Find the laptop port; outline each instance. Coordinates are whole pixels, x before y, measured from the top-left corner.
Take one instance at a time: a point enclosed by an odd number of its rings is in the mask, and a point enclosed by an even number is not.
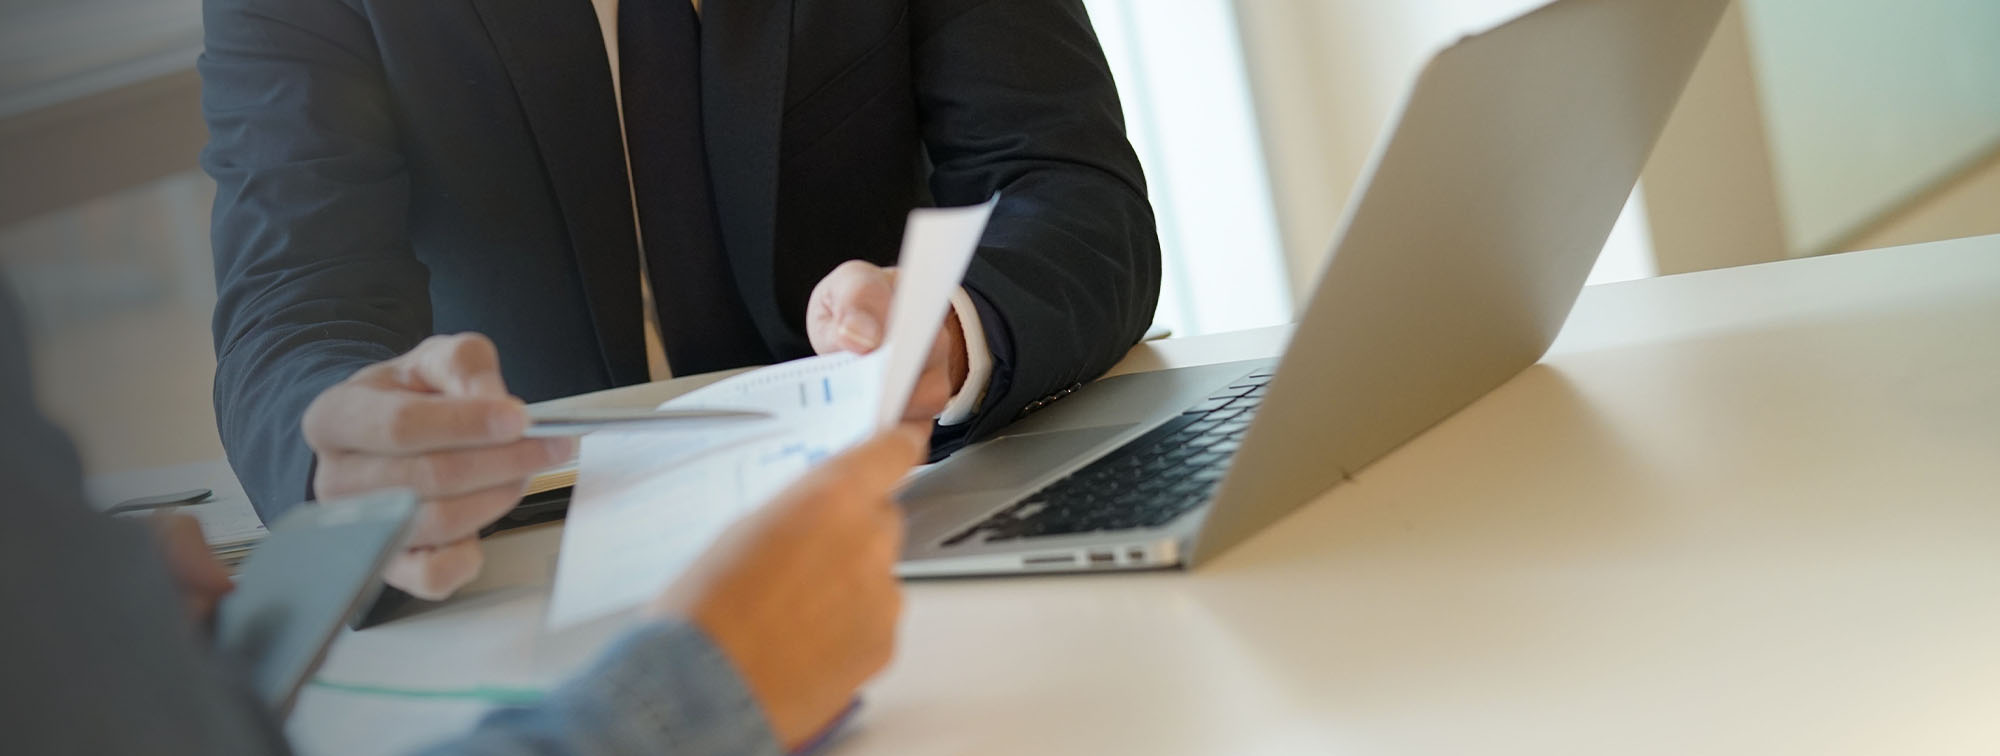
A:
[[[1130,563],[1144,563],[1146,560],[1146,554],[1144,548],[1135,547],[1127,549],[1126,556]]]
[[[1068,566],[1075,565],[1078,561],[1075,554],[1059,554],[1053,555],[1030,556],[1023,559],[1023,564],[1028,567],[1049,566]]]
[[[1104,551],[1093,551],[1089,552],[1088,556],[1090,564],[1094,566],[1109,565],[1116,565],[1116,557],[1113,552],[1106,550]]]

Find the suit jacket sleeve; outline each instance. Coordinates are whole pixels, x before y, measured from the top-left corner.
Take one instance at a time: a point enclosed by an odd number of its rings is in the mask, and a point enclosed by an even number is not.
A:
[[[201,163],[218,185],[211,230],[219,295],[213,325],[218,361],[214,395],[222,439],[244,487],[267,522],[309,495],[312,459],[298,424],[313,397],[362,366],[412,349],[431,330],[427,269],[414,257],[405,228],[410,187],[378,56],[366,18],[339,0],[206,0],[204,4],[203,109],[212,136]]]
[[[1156,308],[1160,281],[1159,244],[1140,166],[1126,135],[1116,85],[1079,0],[915,0],[912,5],[916,86],[932,173],[932,192],[939,205],[977,204],[997,192],[1002,197],[964,283],[979,309],[997,364],[979,415],[959,431],[972,438],[983,436],[1107,370],[1142,337]]]

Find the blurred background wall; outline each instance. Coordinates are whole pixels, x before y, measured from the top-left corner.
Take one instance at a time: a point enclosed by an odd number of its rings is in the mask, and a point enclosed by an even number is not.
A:
[[[2000,198],[1991,184],[2000,167],[2000,4],[1990,0],[1919,0],[1907,3],[1870,0],[1747,0],[1743,11],[1752,53],[1751,74],[1758,83],[1789,252],[1793,256],[1842,251],[1972,231],[2000,231]],[[1964,225],[1931,211],[1974,197],[1982,194],[1983,218],[1964,217]]]
[[[200,0],[0,0],[0,270],[28,312],[40,398],[46,411],[73,432],[90,467],[103,472],[215,459],[222,453],[209,397],[215,364],[206,324],[215,298],[207,226],[213,186],[195,167],[196,154],[207,137],[199,114],[199,82],[192,67],[201,45]]]
[[[2000,232],[2000,4],[1979,0],[1741,0],[1726,18],[1595,277],[1600,282],[1864,248]],[[1335,223],[1399,96],[1431,51],[1464,33],[1489,26],[1540,5],[1537,0],[1313,0],[1242,0],[1236,4],[1267,151],[1285,158],[1269,162],[1293,290],[1309,287]]]
[[[76,432],[89,463],[106,472],[218,458],[209,392],[214,365],[206,324],[214,296],[206,230],[212,186],[194,167],[202,136],[193,64],[200,42],[199,0],[0,0],[0,269],[30,310],[45,406]],[[2000,5],[1988,0],[1739,0],[1710,50],[1592,279],[1601,282],[2000,231]],[[1337,221],[1383,128],[1418,67],[1441,44],[1535,7],[1533,0],[1085,0],[1122,90],[1131,136],[1146,166],[1167,260],[1159,323],[1185,336],[1287,322],[1312,286]]]

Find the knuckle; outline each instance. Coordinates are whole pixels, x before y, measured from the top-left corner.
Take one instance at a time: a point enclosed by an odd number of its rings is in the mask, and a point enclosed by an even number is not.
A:
[[[457,465],[447,455],[424,455],[413,459],[411,463],[408,484],[422,493],[435,493],[449,488],[457,477]]]
[[[354,487],[350,482],[352,476],[349,472],[349,465],[342,456],[319,455],[313,478],[313,487],[315,495],[320,498],[343,496],[354,492]]]
[[[461,333],[450,337],[449,367],[464,372],[468,372],[486,369],[497,361],[497,349],[490,339],[481,334],[473,333]]]
[[[345,421],[344,415],[358,396],[352,378],[329,387],[313,398],[300,418],[300,430],[309,447],[319,450],[334,443],[332,439]]]
[[[317,451],[324,447],[324,436],[327,425],[327,393],[322,393],[310,403],[301,418],[300,425],[302,436],[309,447]]]
[[[405,447],[413,445],[420,438],[426,422],[417,402],[399,401],[389,412],[385,431],[386,441],[391,445],[397,447]]]

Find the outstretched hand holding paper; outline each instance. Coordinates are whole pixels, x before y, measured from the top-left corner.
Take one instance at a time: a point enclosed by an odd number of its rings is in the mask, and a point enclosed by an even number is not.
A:
[[[674,578],[729,524],[770,498],[819,461],[899,421],[994,206],[990,201],[974,207],[913,210],[904,237],[883,346],[868,355],[825,355],[772,366],[731,378],[662,405],[663,409],[711,407],[768,411],[775,421],[701,435],[604,431],[584,438],[547,621],[556,630],[640,604]]]
[[[959,287],[995,203],[991,200],[983,205],[960,208],[916,211],[909,219],[896,274],[897,284],[892,296],[889,321],[882,347],[874,353],[885,356],[875,426],[878,430],[894,425],[903,415],[948,310],[951,294]]]

